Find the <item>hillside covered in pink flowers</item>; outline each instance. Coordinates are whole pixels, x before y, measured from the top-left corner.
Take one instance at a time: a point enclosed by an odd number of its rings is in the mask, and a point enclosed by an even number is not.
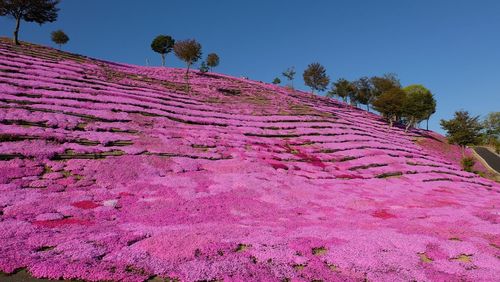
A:
[[[216,74],[191,72],[191,91],[187,94],[183,69],[144,67],[105,62],[29,44],[15,46],[2,39],[0,43],[0,272],[11,273],[24,268],[35,277],[98,280],[141,281],[154,278],[187,281],[404,281],[494,281],[500,276],[500,184],[461,170],[459,164],[423,146],[425,138],[441,143],[417,130],[407,133],[402,129],[388,126],[379,116],[327,98],[268,84]]]

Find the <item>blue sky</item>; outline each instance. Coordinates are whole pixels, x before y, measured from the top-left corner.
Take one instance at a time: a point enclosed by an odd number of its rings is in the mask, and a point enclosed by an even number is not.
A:
[[[416,0],[347,0],[343,1],[323,0],[253,0],[249,1],[223,0],[212,1],[200,0],[139,1],[123,0],[62,0],[59,21],[41,26],[22,22],[20,39],[51,46],[50,32],[61,27],[71,38],[64,50],[108,60],[145,65],[148,58],[151,63],[160,64],[160,56],[150,51],[150,42],[157,34],[168,34],[177,39],[195,38],[202,44],[204,53],[215,52],[221,56],[221,64],[216,71],[236,76],[247,76],[252,79],[270,82],[288,66],[295,66],[297,71],[296,87],[306,90],[302,83],[302,72],[310,62],[319,62],[325,66],[332,80],[342,77],[352,79],[392,72],[398,74],[403,85],[418,83],[430,88],[438,99],[437,113],[431,118],[430,129],[440,132],[439,119],[452,117],[454,110],[465,109],[474,114],[483,116],[492,111],[500,111],[500,0]],[[0,36],[11,36],[14,21],[3,16],[0,20]],[[170,53],[166,58],[169,66],[181,67],[184,65]]]

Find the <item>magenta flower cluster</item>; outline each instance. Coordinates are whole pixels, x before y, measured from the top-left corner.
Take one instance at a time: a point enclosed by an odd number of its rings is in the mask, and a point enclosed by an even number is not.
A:
[[[439,138],[431,139],[418,130],[407,133],[396,127],[391,128],[376,115],[327,98],[259,82],[216,74],[191,72],[189,92],[181,69],[151,68],[111,63],[73,55],[34,45],[19,48],[0,40],[0,271],[10,273],[25,267],[35,277],[100,280],[142,281],[154,276],[179,280],[272,281],[495,281],[500,273],[500,193],[500,184],[461,170],[457,160],[441,150]]]

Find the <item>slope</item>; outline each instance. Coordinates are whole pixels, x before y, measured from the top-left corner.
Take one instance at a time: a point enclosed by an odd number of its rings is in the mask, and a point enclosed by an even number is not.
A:
[[[25,267],[34,277],[137,281],[157,276],[185,281],[211,280],[240,281],[292,280],[296,281],[327,280],[494,280],[499,272],[500,230],[498,226],[499,184],[463,171],[454,163],[430,153],[413,141],[422,134],[389,127],[378,116],[326,98],[263,83],[216,74],[191,73],[191,92],[186,92],[184,69],[152,68],[106,62],[25,43],[22,47],[13,46],[4,39],[0,43],[0,270],[9,273]]]

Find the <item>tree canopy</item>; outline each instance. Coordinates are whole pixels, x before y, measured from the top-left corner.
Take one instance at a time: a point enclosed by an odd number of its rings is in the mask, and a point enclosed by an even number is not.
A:
[[[192,64],[197,62],[201,58],[202,54],[202,48],[200,43],[193,39],[189,39],[187,40],[183,40],[175,43],[174,47],[173,47],[175,55],[180,59],[186,63],[187,67],[186,72],[187,90],[189,93],[189,71]]]
[[[356,88],[354,84],[347,80],[343,78],[339,78],[336,82],[332,83],[332,87],[330,91],[327,93],[327,97],[338,97],[342,99],[345,103],[348,100],[346,99],[354,96],[356,92]]]
[[[370,82],[372,87],[373,96],[376,97],[394,88],[401,88],[401,85],[398,78],[396,74],[388,73],[390,74],[385,74],[382,76],[374,76],[370,78]]]
[[[453,119],[447,120],[442,119],[440,122],[441,127],[446,130],[447,134],[448,142],[452,144],[456,144],[462,147],[469,145],[477,145],[480,141],[482,126],[479,120],[479,116],[472,116],[466,111],[462,110],[455,112]]]
[[[391,126],[392,126],[394,122],[400,120],[400,119],[404,112],[405,101],[406,97],[406,93],[402,89],[398,88],[393,88],[378,96],[374,101],[373,104],[374,109],[380,113],[386,118],[387,118]]]
[[[202,48],[200,43],[193,39],[186,40],[180,41],[174,44],[174,52],[177,57],[186,63],[187,67],[187,73],[189,73],[189,69],[193,63],[197,62],[201,58],[202,54]]]
[[[293,87],[293,81],[296,73],[295,69],[296,68],[292,66],[292,67],[287,68],[282,74],[289,82],[290,80],[291,87]]]
[[[60,1],[58,0],[0,0],[0,16],[11,15],[16,21],[16,26],[15,26],[13,42],[17,45],[19,44],[18,38],[20,25],[20,21],[23,20],[27,22],[35,22],[41,25],[47,22],[53,22],[57,20],[58,13],[59,9],[57,7]]]
[[[407,129],[412,126],[414,126],[424,120],[427,119],[435,112],[436,102],[432,94],[428,89],[421,85],[415,84],[403,88],[406,94],[403,117],[406,119]]]
[[[218,66],[220,61],[220,60],[219,56],[215,53],[211,53],[207,55],[206,63],[209,68],[211,69]]]
[[[367,77],[362,77],[357,80],[353,82],[353,83],[355,87],[355,93],[353,101],[354,104],[358,103],[358,102],[367,106],[367,110],[369,111],[369,106],[372,102],[374,95],[373,88],[370,79]]]
[[[55,44],[59,45],[60,50],[61,48],[61,46],[65,44],[69,41],[69,37],[61,30],[56,30],[51,33],[51,39]]]
[[[484,128],[484,132],[485,142],[488,143],[496,145],[498,142],[500,138],[500,112],[492,112],[487,115],[482,124]]]
[[[151,49],[155,52],[160,54],[162,59],[162,66],[165,66],[165,58],[166,54],[170,53],[174,47],[175,41],[171,36],[167,35],[159,35],[152,41],[151,45]]]
[[[305,85],[311,88],[314,93],[314,90],[321,91],[326,90],[329,84],[330,80],[329,76],[326,74],[326,70],[321,64],[317,63],[313,63],[308,65],[307,69],[303,72],[303,77]]]

